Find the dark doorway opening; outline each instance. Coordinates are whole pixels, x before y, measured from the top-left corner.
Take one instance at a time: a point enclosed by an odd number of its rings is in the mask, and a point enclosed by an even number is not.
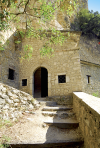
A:
[[[39,68],[35,71],[34,76],[34,96],[35,98],[44,97],[48,96],[48,72],[46,68],[40,67],[42,68]]]

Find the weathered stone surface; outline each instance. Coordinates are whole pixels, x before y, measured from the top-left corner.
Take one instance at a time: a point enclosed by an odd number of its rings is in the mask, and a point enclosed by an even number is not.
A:
[[[0,92],[0,96],[1,98],[3,93],[1,92]]]
[[[22,105],[23,104],[26,104],[26,101],[21,100]]]
[[[40,106],[38,101],[34,101],[36,100],[31,96],[28,94],[21,91],[20,93],[20,91],[13,88],[12,90],[12,87],[4,85],[5,84],[0,83],[0,88],[3,88],[5,91],[6,89],[6,95],[4,90],[3,92],[2,89],[0,89],[0,116],[2,119],[6,119],[7,120],[12,119],[13,121],[22,116],[22,112],[26,110],[27,108],[27,112],[29,110],[31,110],[32,113],[32,108],[33,110],[35,106],[35,108],[39,108]]]
[[[14,103],[14,107],[17,107],[18,105],[18,103]]]
[[[13,102],[13,100],[7,99],[6,98],[6,102],[10,104],[14,103]]]
[[[58,117],[63,118],[68,118],[68,113],[63,113]]]
[[[25,97],[22,98],[24,99],[22,100],[27,101],[27,98]]]
[[[2,108],[5,109],[9,109],[9,104],[7,104]]]
[[[13,89],[12,92],[15,94],[17,94],[21,91]]]
[[[5,104],[5,100],[1,98],[0,99],[0,105],[3,104]]]
[[[36,104],[35,107],[35,108],[39,109],[37,108],[40,108],[41,105],[40,104]]]
[[[1,97],[6,100],[10,98],[6,95],[4,93]]]
[[[75,112],[77,119],[78,120],[81,131],[84,138],[84,146],[85,148],[89,148],[93,147],[95,148],[99,148],[100,138],[98,141],[98,137],[100,137],[100,132],[98,132],[98,131],[100,127],[100,98],[95,97],[91,95],[87,94],[83,92],[74,92],[73,95],[73,111]],[[91,144],[92,142],[92,146]]]
[[[29,104],[29,109],[33,109],[34,108],[32,104]]]
[[[2,107],[4,106],[0,105],[0,109],[2,109]]]
[[[3,87],[2,90],[3,94],[4,93],[8,90],[7,89]]]
[[[16,103],[19,103],[19,100],[17,99],[12,100]]]
[[[9,90],[7,93],[9,97],[12,97],[13,95]]]

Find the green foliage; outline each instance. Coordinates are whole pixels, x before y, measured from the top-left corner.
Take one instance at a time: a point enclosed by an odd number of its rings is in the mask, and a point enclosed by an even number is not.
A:
[[[51,2],[46,0],[38,0],[31,4],[30,1],[31,0],[19,0],[21,1],[15,0],[2,0],[1,3],[2,9],[0,13],[0,31],[9,29],[10,27],[10,22],[12,22],[17,25],[16,26],[16,27],[19,33],[22,38],[26,37],[29,38],[33,37],[37,39],[45,41],[44,42],[44,44],[40,51],[41,56],[45,56],[46,55],[50,57],[50,55],[53,56],[53,54],[52,54],[54,50],[52,46],[57,44],[62,45],[67,38],[65,38],[64,34],[57,30],[53,29],[52,28],[52,32],[49,33],[48,31],[43,29],[42,27],[37,29],[33,26],[32,21],[35,19],[37,19],[37,21],[41,27],[41,23],[45,24],[45,23],[49,24],[51,20],[55,19],[54,18],[54,15],[57,10],[60,10],[66,12],[66,14],[70,15],[71,16],[76,9],[78,5],[78,0],[59,0]],[[30,45],[26,45],[24,48],[24,55],[22,55],[22,59],[28,59],[32,57],[33,49]],[[24,22],[26,23],[25,25],[26,29],[24,31],[20,30],[19,31],[22,15],[25,20]],[[20,44],[21,42],[22,41],[18,38],[19,39],[15,40],[15,44]],[[1,47],[0,46],[0,50],[2,50],[5,48]]]
[[[82,9],[79,13],[78,16],[80,27],[81,30],[83,34],[91,35],[95,34],[96,36],[100,37],[100,14],[97,12],[95,12],[91,11],[91,12],[86,9]]]
[[[96,97],[100,97],[98,92],[94,92],[92,95]]]
[[[41,2],[41,5],[40,5],[40,11],[39,11],[39,14],[38,11],[36,11],[36,15],[39,15],[44,22],[47,21],[47,20],[50,21],[53,16],[53,13],[55,12],[53,5],[54,5],[54,3],[48,2],[48,5],[47,2],[45,0],[44,3],[42,1],[40,1]],[[55,7],[57,7],[56,5]],[[55,9],[56,9],[56,8]]]
[[[0,127],[1,129],[4,125],[5,126],[9,127],[13,125],[11,121],[9,120],[4,120],[0,119]]]
[[[24,51],[24,53],[21,57],[21,63],[23,59],[28,59],[28,60],[32,57],[33,49],[31,45],[25,45],[23,49]]]
[[[0,46],[0,50],[3,51],[5,50],[4,46]]]
[[[9,13],[6,9],[3,9],[1,13],[0,11],[0,31],[3,30],[7,30],[9,27],[8,19]]]
[[[0,148],[7,148],[11,145],[7,144],[10,142],[10,138],[5,135],[4,134],[1,138],[0,136]],[[6,120],[0,119],[0,128],[2,128],[6,126],[7,127],[9,127],[13,125],[11,121],[10,120]]]
[[[0,140],[0,148],[7,148],[11,145],[7,144],[10,142],[10,138],[4,135],[3,135]]]
[[[50,58],[51,54],[53,57],[52,52],[55,50],[53,48],[49,47],[47,43],[40,49],[41,58],[42,57],[46,55]]]
[[[15,41],[16,44],[20,44],[22,42],[20,41]]]

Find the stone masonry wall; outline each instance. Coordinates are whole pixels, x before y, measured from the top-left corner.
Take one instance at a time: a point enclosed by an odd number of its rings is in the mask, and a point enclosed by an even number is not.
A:
[[[81,130],[84,140],[84,147],[87,148],[99,148],[100,146],[100,98],[95,97],[82,92],[74,92],[73,95],[73,109],[76,114],[78,122],[79,122],[79,126]]]
[[[75,37],[74,36],[75,40],[73,39],[70,40],[65,42],[63,46],[55,46],[54,49],[55,49],[54,56],[49,59],[50,58],[46,57],[41,58],[39,50],[42,46],[43,44],[42,42],[44,41],[40,41],[35,39],[24,39],[22,43],[23,46],[28,43],[32,45],[34,50],[32,58],[28,61],[29,60],[25,60],[21,63],[20,64],[20,73],[19,71],[20,77],[20,89],[32,95],[34,95],[34,86],[33,82],[34,80],[33,76],[35,71],[40,67],[43,67],[47,69],[48,73],[48,96],[63,96],[73,92],[74,91],[82,91],[81,75],[79,53],[78,47],[77,47],[79,36]],[[58,75],[66,75],[66,83],[58,83]],[[22,79],[27,79],[27,86],[22,86]],[[77,32],[76,34],[78,35]],[[76,49],[75,47],[76,45]]]
[[[100,64],[99,66],[97,65],[96,65],[88,64],[90,65],[86,64],[81,64],[81,70],[82,80],[83,88],[83,92],[85,92],[92,95],[94,93],[98,92],[100,96]],[[88,75],[92,76],[90,78],[90,83],[88,83],[87,76]]]
[[[97,43],[99,43],[99,39],[95,38],[97,37],[92,37],[90,38],[85,35],[83,35],[80,37],[79,48],[80,46],[79,54],[80,52],[81,68],[81,73],[82,79],[83,91],[90,94],[94,94],[93,93],[98,91],[100,95],[100,74],[99,76],[100,72],[100,45]],[[90,78],[90,82],[88,85],[87,80],[87,76],[85,75],[89,75],[91,76]]]
[[[16,87],[14,88],[19,88],[19,58],[18,60],[19,54],[19,50],[15,50],[14,34],[11,34],[11,35],[4,44],[4,49],[5,49],[4,51],[0,51],[0,81],[11,86]],[[9,75],[9,68],[14,70],[14,80],[8,79]],[[4,35],[7,36],[7,35],[8,34]]]

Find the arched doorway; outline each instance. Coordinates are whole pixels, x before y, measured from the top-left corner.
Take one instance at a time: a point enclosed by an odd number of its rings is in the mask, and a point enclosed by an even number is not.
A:
[[[44,97],[48,96],[48,72],[46,68],[41,67],[37,69],[34,73],[34,98],[37,98]]]

